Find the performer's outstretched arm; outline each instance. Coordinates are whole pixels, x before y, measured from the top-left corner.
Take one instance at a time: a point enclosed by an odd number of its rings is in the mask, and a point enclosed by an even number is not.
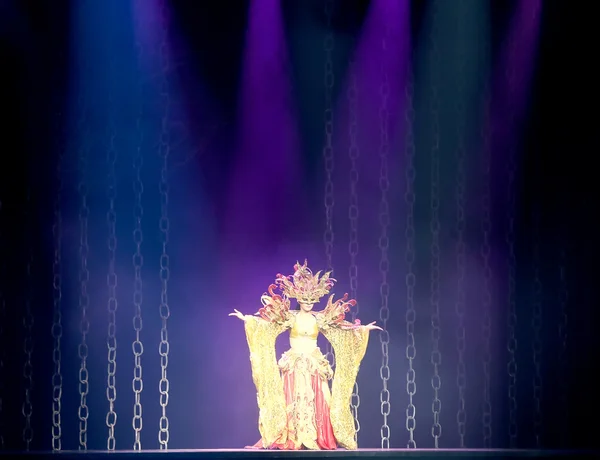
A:
[[[340,299],[333,301],[333,296],[329,297],[326,308],[317,314],[317,320],[321,331],[332,345],[335,354],[336,368],[332,385],[331,418],[334,433],[339,444],[347,449],[356,449],[354,421],[348,404],[361,362],[366,351],[370,330],[381,329],[373,322],[363,326],[359,320],[351,322],[345,320],[345,316],[349,309],[356,304],[356,300],[347,300],[347,294]]]
[[[285,426],[286,420],[285,401],[282,381],[277,363],[275,352],[275,343],[277,336],[289,328],[291,315],[289,311],[289,301],[274,293],[272,284],[269,288],[269,294],[264,294],[261,298],[262,308],[254,315],[245,315],[236,309],[228,315],[236,317],[243,321],[250,354],[253,380],[257,390],[257,400],[259,407],[259,430],[265,447],[274,443],[278,434],[282,431]]]
[[[236,317],[245,322],[248,318],[249,315],[245,315],[236,309],[234,309],[234,312],[229,314],[228,316],[232,316]]]

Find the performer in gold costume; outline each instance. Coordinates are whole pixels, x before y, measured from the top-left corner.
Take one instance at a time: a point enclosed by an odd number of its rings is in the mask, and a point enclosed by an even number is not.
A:
[[[370,330],[379,329],[374,322],[364,326],[357,320],[353,323],[345,321],[345,315],[357,302],[346,295],[335,301],[330,291],[336,280],[330,277],[330,272],[313,274],[306,262],[302,265],[295,263],[293,276],[277,275],[275,282],[261,298],[262,307],[254,316],[244,315],[236,310],[229,315],[244,320],[254,382],[256,386],[259,411],[259,430],[262,437],[252,448],[293,450],[304,449],[322,450],[336,449],[338,445],[347,449],[357,449],[354,421],[350,408],[350,399],[360,363],[365,353]],[[317,346],[317,338],[320,331],[332,345],[336,359],[335,375],[328,361]],[[290,330],[290,348],[277,363],[275,353],[275,339],[286,330]],[[325,295],[329,295],[325,310],[315,312],[312,307]],[[296,298],[300,309],[290,310],[290,301]],[[333,379],[331,390],[328,382]]]

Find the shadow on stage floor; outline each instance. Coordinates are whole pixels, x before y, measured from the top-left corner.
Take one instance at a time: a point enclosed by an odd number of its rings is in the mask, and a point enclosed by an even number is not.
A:
[[[219,460],[270,459],[287,457],[297,459],[319,458],[346,459],[384,459],[388,460],[399,459],[438,459],[451,458],[455,460],[480,458],[493,459],[522,459],[589,458],[600,459],[600,451],[522,450],[484,449],[360,449],[353,451],[342,450],[328,451],[311,451],[307,450],[293,451],[258,450],[236,449],[203,449],[199,450],[174,450],[162,451],[158,450],[130,451],[91,451],[83,452],[79,451],[45,452],[1,452],[0,457],[17,457],[22,459],[41,460],[59,457],[62,460],[139,460],[156,460],[160,459],[179,460],[204,460],[215,459]]]

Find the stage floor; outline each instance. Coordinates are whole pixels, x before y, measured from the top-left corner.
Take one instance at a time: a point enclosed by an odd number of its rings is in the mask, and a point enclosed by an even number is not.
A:
[[[451,458],[455,460],[480,458],[493,459],[522,459],[589,458],[600,459],[600,451],[568,451],[546,450],[462,449],[359,449],[355,451],[340,450],[330,451],[311,451],[307,450],[291,451],[232,449],[202,449],[200,450],[145,450],[140,452],[132,451],[89,451],[85,452],[77,451],[63,451],[59,453],[45,452],[0,452],[0,456],[7,456],[40,460],[60,457],[65,460],[109,460],[130,460],[137,459],[152,460],[167,457],[171,460],[201,460],[216,459],[220,460],[269,459],[288,457],[296,459],[323,458],[341,459],[350,458],[357,460],[361,458],[375,459],[379,458],[388,460],[397,459],[438,459]]]

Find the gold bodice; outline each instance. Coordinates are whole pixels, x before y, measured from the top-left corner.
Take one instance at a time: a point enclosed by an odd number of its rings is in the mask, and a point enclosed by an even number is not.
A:
[[[304,318],[296,316],[295,320],[290,332],[290,339],[303,338],[307,338],[315,340],[317,339],[319,331],[315,317],[312,315],[309,316],[307,314]]]
[[[319,331],[316,319],[313,315],[296,315],[294,319],[292,327],[290,331],[290,347],[294,352],[302,354],[311,354],[317,347],[317,339]]]

